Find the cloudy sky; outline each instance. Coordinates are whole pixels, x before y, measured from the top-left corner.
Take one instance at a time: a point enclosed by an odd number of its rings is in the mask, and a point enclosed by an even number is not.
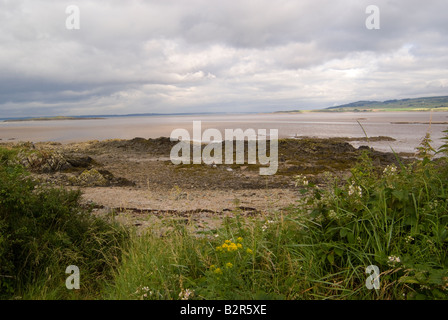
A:
[[[255,0],[164,0],[154,1],[132,0],[0,0],[0,117],[62,115],[123,114],[148,112],[161,113],[192,112],[246,112],[320,108],[356,101],[448,95],[448,2],[444,0],[337,0]],[[366,28],[366,6],[374,4],[380,9],[380,30]],[[68,30],[66,20],[73,21],[65,9],[74,4],[80,9],[80,30]]]

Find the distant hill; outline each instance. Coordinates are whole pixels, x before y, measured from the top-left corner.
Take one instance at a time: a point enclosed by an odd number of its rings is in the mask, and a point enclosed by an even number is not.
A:
[[[428,111],[432,109],[436,111],[448,111],[448,96],[442,96],[438,97],[425,97],[408,99],[380,101],[359,101],[347,104],[325,108],[318,111],[335,112],[340,112],[349,111],[353,112],[362,111]]]
[[[382,101],[359,101],[337,106],[328,107],[324,109],[306,110],[279,111],[276,113],[288,113],[311,112],[362,112],[385,111],[427,111],[431,110],[438,111],[448,111],[448,96],[441,96],[437,97],[429,97],[413,98],[397,100],[398,99]]]

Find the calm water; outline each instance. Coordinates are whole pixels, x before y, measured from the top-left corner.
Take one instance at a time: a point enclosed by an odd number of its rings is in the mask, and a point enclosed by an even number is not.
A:
[[[448,124],[428,124],[431,118],[431,112],[379,112],[377,113],[320,113],[286,114],[214,115],[162,116],[109,118],[94,120],[70,120],[48,121],[12,122],[0,122],[0,141],[55,141],[65,143],[78,141],[114,139],[131,139],[135,137],[154,138],[163,136],[169,137],[173,129],[180,128],[187,129],[191,133],[193,121],[202,121],[202,130],[209,128],[215,128],[220,130],[224,137],[224,129],[266,129],[269,135],[269,129],[278,129],[280,137],[308,136],[313,137],[365,137],[364,133],[357,121],[360,122],[369,137],[382,136],[389,136],[397,140],[392,142],[371,142],[370,146],[382,151],[390,151],[392,147],[396,152],[413,152],[429,129],[436,148],[442,144],[440,139],[443,135],[442,131],[448,128]],[[432,112],[432,122],[448,122],[448,112]],[[393,122],[423,122],[423,124],[393,124]],[[353,142],[352,145],[358,146],[366,143]]]

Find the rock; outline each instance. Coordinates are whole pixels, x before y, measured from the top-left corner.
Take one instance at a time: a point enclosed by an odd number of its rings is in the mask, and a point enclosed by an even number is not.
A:
[[[79,157],[71,157],[66,159],[69,164],[74,167],[79,168],[87,168],[93,164],[94,162],[94,160],[89,156],[81,156]]]
[[[109,181],[99,172],[95,169],[90,169],[92,170],[85,170],[77,177],[72,177],[69,179],[72,184],[89,187],[98,186],[105,186],[109,185]]]
[[[70,184],[87,187],[104,186],[112,186],[110,185],[119,186],[135,186],[135,183],[124,178],[116,177],[110,172],[106,170],[89,169],[91,170],[86,169],[78,176],[74,176],[69,178]]]
[[[20,151],[17,157],[18,162],[28,169],[34,172],[41,173],[52,173],[69,169],[71,166],[62,154],[57,152],[53,152],[35,151],[36,152]]]

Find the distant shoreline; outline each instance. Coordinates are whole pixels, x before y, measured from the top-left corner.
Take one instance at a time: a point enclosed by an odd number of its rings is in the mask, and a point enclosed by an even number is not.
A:
[[[66,120],[97,120],[104,119],[106,118],[96,117],[71,117],[58,116],[54,117],[39,117],[33,118],[13,119],[7,119],[2,121],[5,122],[17,122],[36,121],[47,121]]]

